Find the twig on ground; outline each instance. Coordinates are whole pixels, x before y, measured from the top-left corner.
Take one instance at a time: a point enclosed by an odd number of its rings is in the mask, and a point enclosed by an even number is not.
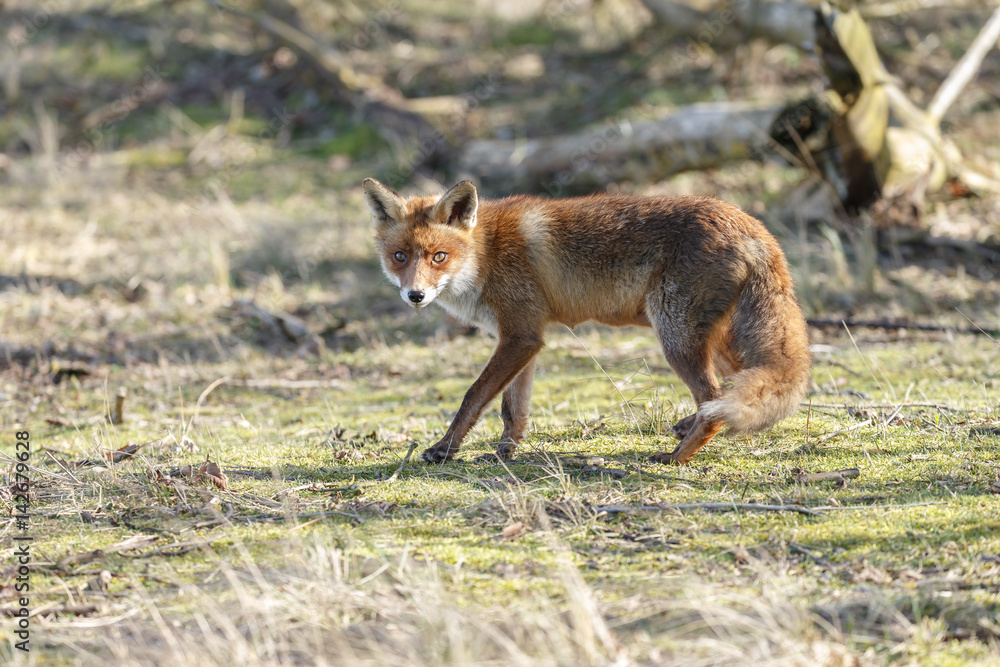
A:
[[[872,424],[875,418],[869,418],[867,419],[840,430],[825,434],[817,439],[818,442],[825,442],[837,436],[845,434]]]
[[[219,386],[230,381],[230,377],[226,376],[217,379],[210,384],[200,395],[195,406],[194,412],[184,431],[185,435],[195,423],[198,417],[202,405],[209,394]]]
[[[177,542],[167,545],[145,552],[134,554],[121,553],[123,556],[134,559],[147,558],[157,556],[176,556],[185,554],[202,547],[211,545],[212,541],[190,541],[188,542]]]
[[[878,509],[895,509],[917,507],[939,505],[947,504],[946,501],[932,501],[925,502],[902,504],[878,505],[864,505],[842,506],[820,506],[813,508],[818,511],[840,511],[855,510]]]
[[[387,482],[391,482],[395,481],[402,470],[408,463],[413,452],[418,445],[417,441],[413,440],[406,454],[392,475],[384,481]]]
[[[59,468],[73,480],[73,482],[79,485],[80,481],[67,467],[64,462],[56,458],[49,450],[45,452],[59,467]]]
[[[799,505],[768,505],[752,503],[737,503],[709,502],[707,503],[697,503],[658,505],[634,506],[615,505],[599,506],[592,508],[599,513],[615,514],[639,512],[650,512],[674,510],[702,509],[712,511],[736,511],[740,510],[770,512],[793,512],[815,516],[821,516],[821,512]]]
[[[854,328],[903,329],[933,332],[950,332],[963,334],[984,335],[1000,335],[997,330],[983,329],[979,327],[961,327],[942,325],[913,323],[884,320],[825,319],[817,318],[807,318],[807,325],[815,327],[840,328],[844,326]]]
[[[629,475],[627,471],[619,469],[609,468],[603,466],[593,465],[586,465],[579,468],[578,469],[580,473],[602,475],[606,475],[614,479],[623,479]]]
[[[240,521],[248,523],[268,521],[276,521],[289,519],[299,519],[340,515],[350,518],[360,523],[365,523],[364,518],[354,513],[350,512],[335,510],[327,510],[329,511],[300,514],[262,515],[239,517],[235,518],[234,521]]]
[[[818,555],[814,553],[809,549],[801,545],[792,542],[788,544],[789,550],[802,554],[810,558],[823,567],[833,567],[833,563],[821,555]]]
[[[843,481],[847,479],[860,476],[860,470],[857,468],[850,468],[841,470],[812,473],[801,472],[793,475],[794,481],[801,483],[813,483],[827,481]]]
[[[905,402],[903,403],[855,404],[849,403],[835,404],[837,403],[812,403],[812,408],[829,409],[852,409],[856,410],[877,409],[888,409],[925,407],[934,408],[941,411],[956,412],[970,412],[968,409],[957,408],[943,404],[928,402]],[[805,407],[811,404],[807,402],[801,402],[800,405]]]
[[[345,382],[339,379],[321,380],[290,380],[278,378],[250,378],[232,382],[233,385],[245,388],[258,389],[269,389],[273,388],[294,389],[329,388],[340,389],[345,388]]]

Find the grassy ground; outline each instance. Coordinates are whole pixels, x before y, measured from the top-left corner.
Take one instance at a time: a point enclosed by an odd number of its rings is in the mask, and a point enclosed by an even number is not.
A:
[[[1000,567],[1000,460],[996,434],[969,432],[1000,422],[1000,373],[996,342],[981,336],[855,331],[851,337],[814,331],[814,389],[799,414],[762,435],[718,438],[685,469],[647,464],[648,455],[672,446],[668,426],[692,410],[691,396],[666,365],[649,330],[582,327],[577,332],[553,331],[539,361],[531,434],[521,457],[507,468],[470,462],[499,436],[499,418],[492,412],[469,437],[462,462],[431,468],[404,456],[440,438],[463,393],[491,353],[489,340],[456,327],[438,312],[410,312],[376,271],[358,188],[281,202],[187,208],[139,185],[121,191],[112,173],[85,186],[48,186],[44,196],[73,198],[84,227],[67,223],[65,203],[21,207],[33,190],[6,191],[6,210],[24,222],[7,226],[34,277],[25,277],[8,258],[3,330],[14,364],[4,373],[0,409],[8,457],[16,429],[32,432],[32,655],[69,662],[106,659],[222,662],[253,654],[263,662],[349,655],[371,662],[653,662],[697,656],[707,664],[738,663],[748,654],[778,664],[880,662],[935,664],[997,661]],[[816,513],[670,509],[670,505],[701,503],[803,506]],[[208,458],[218,463],[229,481],[225,490],[191,476]],[[798,474],[853,469],[860,473],[843,481],[801,483]],[[311,333],[295,341],[271,316],[303,322]],[[123,424],[109,424],[117,392],[127,389]],[[112,464],[113,451],[142,444],[136,456]],[[272,267],[299,267],[308,275],[289,279]],[[141,279],[121,279],[126,261]],[[17,533],[12,521],[5,524],[5,541]],[[8,578],[3,602],[15,604]],[[5,655],[15,655],[6,629]]]
[[[325,663],[394,664],[997,664],[1000,659],[1000,361],[997,341],[984,336],[892,330],[810,331],[815,359],[811,391],[798,415],[759,435],[718,438],[685,468],[648,464],[649,454],[673,447],[669,425],[692,410],[691,396],[665,363],[649,330],[591,327],[552,331],[538,364],[530,434],[518,459],[506,467],[475,463],[502,430],[494,411],[469,435],[460,462],[429,468],[414,455],[440,436],[492,350],[489,341],[433,310],[412,312],[382,277],[374,257],[359,181],[393,165],[393,153],[341,109],[310,122],[311,96],[295,85],[303,116],[275,136],[262,136],[283,83],[274,78],[250,87],[242,110],[229,92],[213,98],[193,61],[246,77],[264,49],[210,12],[166,13],[155,4],[126,3],[106,27],[84,8],[73,27],[54,22],[22,48],[22,103],[5,102],[0,163],[0,411],[4,517],[14,511],[15,433],[31,433],[31,654],[15,650],[14,623],[0,623],[0,657],[16,664],[246,664]],[[425,21],[406,3],[376,48],[351,52],[355,65],[401,81],[408,96],[459,92],[494,66],[544,47],[567,72],[553,94],[541,80],[502,75],[499,95],[470,118],[469,134],[501,134],[514,117],[539,132],[556,131],[571,109],[614,113],[572,93],[580,81],[607,80],[609,68],[632,72],[602,104],[640,106],[703,99],[682,81],[673,87],[654,35],[624,20],[587,33],[585,11],[561,28],[464,22],[444,15]],[[788,252],[804,307],[810,315],[907,316],[934,323],[998,327],[1000,284],[993,264],[948,248],[891,247],[873,258],[854,251],[850,235],[773,214],[804,172],[769,164],[725,169],[632,188],[642,192],[704,192],[734,199],[769,222]],[[99,147],[78,132],[80,116],[127,93],[154,54],[173,93],[105,128]],[[981,242],[1000,236],[1000,202],[944,199],[933,204],[933,224],[977,224]],[[0,521],[0,610],[16,612],[15,520]],[[79,26],[120,35],[78,58],[59,38],[93,42]],[[989,126],[1000,110],[971,95],[968,127]],[[574,31],[585,31],[601,58],[570,51]],[[806,475],[845,470],[841,479],[812,482]],[[110,419],[124,389],[123,421]],[[426,47],[444,35],[443,55]],[[366,25],[346,8],[347,25]],[[41,75],[59,71],[59,87]]]

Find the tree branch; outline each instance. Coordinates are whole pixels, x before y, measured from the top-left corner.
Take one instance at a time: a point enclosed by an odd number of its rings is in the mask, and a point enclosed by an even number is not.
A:
[[[1000,8],[997,8],[970,47],[937,91],[928,108],[927,113],[933,123],[937,125],[965,87],[976,75],[986,55],[1000,39]]]
[[[421,115],[408,108],[408,102],[402,94],[376,77],[355,71],[341,52],[302,30],[265,12],[246,11],[218,0],[204,0],[211,6],[249,21],[309,59],[319,71],[339,89],[341,94],[361,109],[367,121],[392,144],[399,148],[409,149],[418,144],[422,149],[416,152],[411,169],[423,163],[439,162],[450,154],[450,147],[442,135]]]

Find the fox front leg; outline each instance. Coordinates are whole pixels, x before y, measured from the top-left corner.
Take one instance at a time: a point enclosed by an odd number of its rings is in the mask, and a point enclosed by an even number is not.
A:
[[[480,376],[467,393],[451,425],[442,439],[422,453],[422,459],[429,463],[442,463],[451,459],[458,453],[462,440],[478,419],[483,409],[531,363],[532,369],[528,379],[533,378],[533,361],[543,345],[541,338],[534,336],[505,336],[501,334],[500,343]],[[519,408],[512,414],[517,415],[523,409],[522,420],[512,420],[510,432],[505,418],[504,436],[520,436],[523,432],[523,424],[518,434],[516,430],[518,422],[526,420],[527,404],[530,394],[530,380],[526,397],[515,405]]]
[[[501,415],[504,425],[503,432],[494,452],[479,456],[473,461],[491,464],[496,464],[501,461],[509,461],[513,458],[518,445],[522,439],[526,429],[535,368],[534,357],[518,374],[512,382],[503,390],[501,411]]]
[[[503,392],[501,411],[504,426],[500,441],[496,450],[496,458],[509,461],[514,455],[517,446],[523,438],[526,429],[534,376],[535,364],[535,358],[532,358]]]

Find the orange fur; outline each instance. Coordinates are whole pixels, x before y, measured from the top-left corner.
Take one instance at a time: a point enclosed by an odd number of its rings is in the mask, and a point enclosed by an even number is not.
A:
[[[795,411],[808,385],[810,363],[805,323],[795,297],[788,266],[780,246],[761,223],[731,204],[704,197],[671,198],[604,195],[567,199],[516,196],[501,200],[480,199],[472,182],[461,182],[442,196],[405,198],[373,179],[365,179],[364,190],[373,218],[376,243],[385,274],[399,287],[402,299],[417,308],[435,300],[457,317],[498,337],[497,349],[466,396],[445,437],[422,454],[429,463],[450,460],[485,407],[501,392],[504,429],[496,456],[511,458],[526,428],[536,353],[542,348],[545,328],[556,323],[572,327],[589,319],[611,325],[652,326],[670,364],[691,390],[699,409],[673,428],[682,441],[673,451],[656,454],[653,460],[686,464],[724,425],[737,433],[764,429]],[[727,387],[721,387],[715,371],[721,372]]]

